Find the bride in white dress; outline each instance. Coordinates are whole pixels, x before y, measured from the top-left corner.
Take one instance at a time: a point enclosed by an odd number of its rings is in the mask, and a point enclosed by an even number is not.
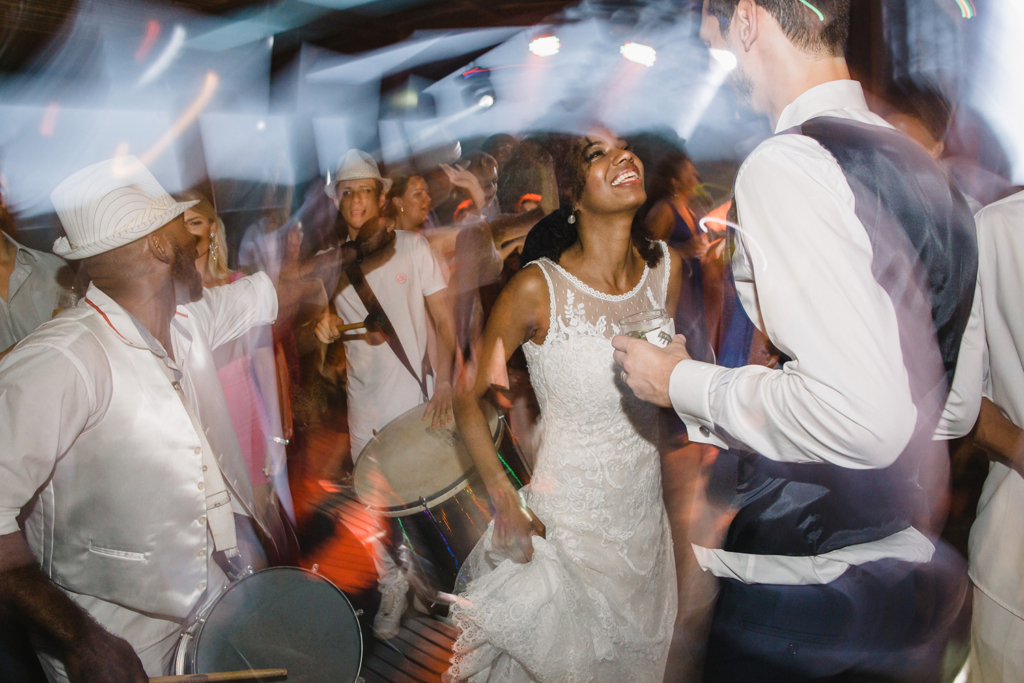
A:
[[[490,385],[486,369],[480,370],[474,387],[456,400],[457,422],[497,511],[495,521],[465,563],[464,575],[470,580],[459,587],[460,599],[449,612],[461,631],[445,681],[571,683],[661,682],[663,676],[677,608],[676,577],[669,525],[662,499],[660,464],[656,446],[657,408],[638,400],[620,380],[610,341],[622,317],[658,308],[674,311],[680,286],[681,264],[678,254],[632,231],[633,216],[645,199],[642,165],[619,138],[601,128],[580,139],[569,152],[571,215],[559,211],[537,226],[526,250],[546,254],[523,268],[500,294],[486,326],[482,357],[500,365],[522,344],[540,406],[542,437],[532,481],[520,498],[504,474],[478,402]]]

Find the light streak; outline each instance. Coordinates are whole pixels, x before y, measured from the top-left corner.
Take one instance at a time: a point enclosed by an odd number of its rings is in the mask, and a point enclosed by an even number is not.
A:
[[[620,53],[628,60],[648,67],[652,67],[656,60],[656,51],[652,47],[636,43],[629,42],[623,45],[620,49]]]
[[[798,0],[805,6],[812,10],[821,22],[824,22],[825,20],[823,13],[817,8],[806,0]]]
[[[977,12],[972,0],[956,0],[958,6],[964,19],[970,19],[976,16]]]
[[[143,166],[148,166],[163,153],[182,132],[195,121],[211,100],[219,85],[219,77],[214,71],[208,71],[202,90],[193,102],[151,148],[139,157],[139,163]],[[125,178],[134,174],[138,169],[123,158],[129,154],[129,144],[126,142],[119,144],[115,152],[112,170],[115,177]]]
[[[167,45],[161,54],[139,79],[136,87],[144,86],[158,77],[167,69],[179,53],[185,42],[187,35],[185,28],[180,25],[176,25],[173,30]]]
[[[559,53],[560,49],[560,39],[556,36],[545,36],[536,38],[530,43],[528,48],[530,52],[538,56],[543,57],[552,56]]]
[[[146,32],[134,55],[134,59],[138,62],[143,61],[148,55],[157,42],[162,30],[160,22],[156,20],[148,20]]]
[[[56,124],[58,119],[59,109],[59,104],[56,102],[50,102],[46,107],[43,113],[42,119],[40,123],[39,132],[41,136],[52,136],[55,132]]]

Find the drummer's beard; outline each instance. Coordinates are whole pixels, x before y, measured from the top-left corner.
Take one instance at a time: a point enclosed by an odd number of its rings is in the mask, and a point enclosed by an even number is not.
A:
[[[202,299],[203,293],[202,278],[196,267],[194,259],[189,257],[184,248],[177,241],[173,241],[172,251],[173,257],[170,275],[175,284],[175,288],[180,304],[184,298],[186,303],[194,302]],[[187,293],[187,297],[181,295]]]

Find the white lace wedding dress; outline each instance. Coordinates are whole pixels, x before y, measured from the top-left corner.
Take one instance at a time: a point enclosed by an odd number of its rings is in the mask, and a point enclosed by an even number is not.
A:
[[[657,408],[638,400],[620,381],[610,342],[619,320],[633,313],[665,307],[669,262],[667,252],[657,267],[646,270],[633,291],[616,297],[594,291],[548,259],[536,261],[547,279],[551,299],[550,328],[543,344],[524,344],[531,378],[541,409],[541,443],[531,484],[524,490],[528,505],[546,525],[546,540],[535,536],[533,560],[519,565],[493,551],[489,529],[466,561],[459,599],[449,612],[461,631],[445,681],[571,683],[662,682],[677,606],[676,579],[670,530],[662,498],[660,463],[656,448]]]

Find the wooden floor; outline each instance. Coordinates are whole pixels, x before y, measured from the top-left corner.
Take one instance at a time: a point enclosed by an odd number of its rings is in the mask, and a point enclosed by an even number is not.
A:
[[[452,646],[457,635],[455,627],[430,617],[422,615],[407,615],[397,636],[386,641],[376,639],[369,645],[372,650],[364,660],[361,675],[366,683],[440,683],[442,674],[448,669]]]

